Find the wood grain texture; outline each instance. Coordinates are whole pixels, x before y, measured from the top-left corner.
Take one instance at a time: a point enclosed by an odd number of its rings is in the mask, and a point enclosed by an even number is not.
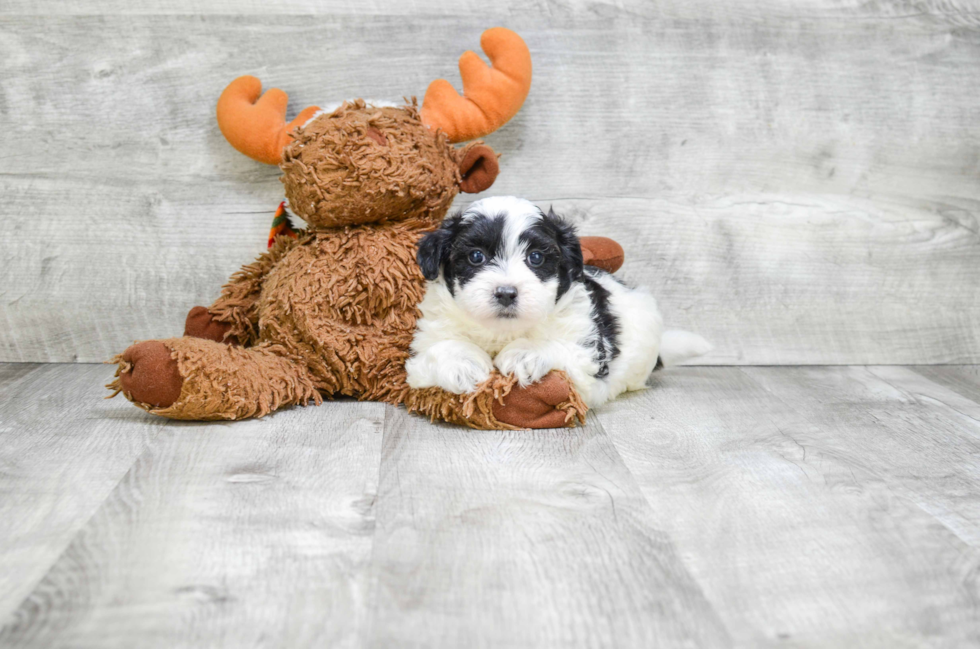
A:
[[[847,460],[863,459],[862,467],[887,485],[891,492],[934,516],[966,543],[980,550],[980,405],[906,368],[888,366],[867,368],[848,368],[833,372],[810,372],[799,370],[784,376],[761,368],[748,368],[745,372],[793,408],[796,426],[808,426],[800,440],[804,445],[808,433],[834,438],[834,450],[846,454]],[[844,435],[848,430],[859,434]]]
[[[980,644],[980,401],[912,367],[678,368],[655,373],[649,390],[628,395],[593,412],[584,428],[555,431],[479,432],[433,424],[386,405],[344,401],[284,411],[259,421],[194,425],[156,419],[120,400],[102,401],[97,386],[111,373],[105,366],[0,364],[0,631],[1,647],[335,646],[340,647],[650,647],[655,646],[960,647]],[[954,367],[959,382],[971,369]]]
[[[685,569],[668,537],[658,527],[666,522],[653,515],[608,438],[594,420],[578,430],[477,432],[427,423],[402,411],[390,410],[385,429],[372,573],[374,588],[368,647],[591,647],[728,646],[727,633]]]
[[[980,640],[976,566],[980,565],[978,436],[977,405],[903,368],[682,368],[655,374],[651,389],[605,406],[597,415],[693,573],[739,646],[836,646],[885,647],[908,646],[972,646]]]
[[[383,417],[382,404],[332,402],[325,407],[284,411],[263,420],[210,425],[170,423],[161,431],[0,632],[0,645],[7,647],[50,647],[356,646],[366,610],[366,563],[370,556]],[[117,407],[130,414],[133,406],[119,403]]]
[[[858,198],[799,196],[790,201],[771,195],[733,195],[687,201],[636,199],[573,199],[548,201],[587,232],[617,237],[623,242],[628,256],[620,275],[631,283],[649,287],[659,301],[667,327],[698,331],[715,345],[715,352],[695,362],[702,364],[766,364],[873,363],[884,358],[895,364],[922,358],[952,363],[972,359],[980,350],[980,282],[976,279],[980,261],[980,241],[970,217],[959,221],[953,206],[912,200],[901,205]]]
[[[980,361],[977,266],[980,248],[980,131],[977,2],[870,2],[644,3],[543,2],[470,13],[467,3],[311,5],[302,2],[198,5],[127,3],[136,13],[322,12],[315,15],[118,15],[120,3],[26,4],[8,0],[0,20],[0,112],[4,126],[0,131],[0,359],[22,361],[103,360],[134,340],[178,334],[187,308],[213,299],[226,276],[260,252],[280,190],[276,170],[242,158],[223,141],[213,119],[214,102],[224,85],[237,74],[252,73],[291,92],[292,108],[354,96],[394,99],[422,91],[433,77],[455,78],[458,53],[476,46],[481,29],[502,21],[525,36],[535,62],[535,85],[522,113],[487,141],[505,156],[494,194],[521,194],[570,212],[589,234],[613,234],[627,246],[627,276],[654,286],[670,324],[701,331],[718,347],[707,363],[967,363]]]
[[[411,16],[426,15],[463,17],[476,15],[512,19],[534,14],[560,15],[570,13],[589,13],[600,17],[622,12],[638,17],[676,17],[699,18],[718,16],[842,19],[851,19],[864,17],[940,21],[955,25],[976,26],[980,23],[980,5],[974,0],[837,0],[817,2],[800,2],[796,0],[755,0],[729,7],[711,0],[665,0],[655,3],[638,2],[634,0],[511,0],[489,3],[478,0],[367,0],[355,3],[341,0],[211,0],[202,3],[191,0],[167,0],[155,2],[133,2],[125,0],[76,0],[69,2],[54,0],[9,0],[0,7],[0,14],[55,15],[97,15],[238,14],[286,14],[394,15]]]
[[[104,384],[112,372],[103,366],[1,364],[0,369],[0,557],[0,624],[23,601],[103,502],[158,431],[161,422],[148,419],[129,409],[120,409],[119,404],[105,401]]]

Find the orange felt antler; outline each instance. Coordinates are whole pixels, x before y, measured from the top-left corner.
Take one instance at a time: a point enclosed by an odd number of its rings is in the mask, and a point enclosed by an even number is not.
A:
[[[421,112],[423,122],[430,128],[443,130],[451,142],[461,142],[481,137],[497,130],[519,111],[530,89],[532,68],[529,50],[520,36],[508,29],[497,27],[486,30],[481,37],[481,46],[492,63],[490,68],[472,51],[465,52],[458,61],[464,90],[462,98],[447,80],[441,79],[433,81],[426,91]]]
[[[289,143],[293,129],[305,123],[319,108],[315,106],[305,108],[290,124],[285,122],[288,94],[274,87],[260,97],[262,85],[259,79],[251,76],[242,76],[231,82],[222,93],[217,104],[217,119],[219,127],[225,138],[235,149],[256,160],[269,164],[279,164],[284,146]]]

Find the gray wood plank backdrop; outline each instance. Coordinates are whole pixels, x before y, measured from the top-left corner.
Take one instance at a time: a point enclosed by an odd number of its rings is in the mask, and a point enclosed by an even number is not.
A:
[[[756,0],[746,3],[537,1],[489,5],[471,0],[424,2],[161,2],[4,0],[0,13],[0,361],[98,361],[134,340],[178,334],[188,307],[211,301],[228,275],[260,251],[280,192],[276,169],[244,159],[223,142],[213,119],[215,99],[229,79],[248,72],[291,92],[292,109],[357,96],[392,99],[423,92],[430,79],[443,76],[458,82],[455,60],[464,49],[477,47],[481,29],[501,23],[522,33],[533,52],[536,79],[524,111],[488,142],[506,157],[493,193],[522,195],[565,211],[588,233],[612,235],[624,243],[628,256],[624,277],[655,289],[669,325],[700,331],[718,347],[705,363],[980,363],[980,2],[956,0],[891,2]]]

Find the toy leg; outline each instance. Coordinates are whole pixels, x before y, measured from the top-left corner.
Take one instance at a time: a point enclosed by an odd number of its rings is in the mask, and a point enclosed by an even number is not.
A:
[[[584,421],[587,408],[563,372],[553,371],[537,383],[524,388],[518,386],[514,377],[501,375],[495,371],[473,394],[456,395],[437,388],[409,390],[404,402],[408,410],[452,423],[479,429],[513,429],[569,427]]]
[[[238,337],[230,334],[231,325],[217,320],[210,312],[207,307],[195,306],[189,312],[185,321],[184,336],[199,338],[232,345],[240,345]]]
[[[122,393],[137,406],[157,415],[173,419],[198,420],[238,419],[263,416],[281,407],[294,404],[304,405],[311,400],[320,403],[320,395],[307,369],[280,346],[263,344],[247,349],[193,337],[185,337],[158,341],[146,341],[133,345],[113,360],[118,363],[116,379],[106,387]]]

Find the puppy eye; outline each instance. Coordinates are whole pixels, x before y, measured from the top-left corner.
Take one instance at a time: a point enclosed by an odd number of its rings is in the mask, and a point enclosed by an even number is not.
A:
[[[473,265],[482,265],[485,261],[485,256],[483,252],[479,250],[472,250],[468,255],[469,262]]]
[[[544,255],[538,251],[534,251],[529,254],[527,258],[527,262],[530,266],[535,267],[540,267],[544,260]]]

